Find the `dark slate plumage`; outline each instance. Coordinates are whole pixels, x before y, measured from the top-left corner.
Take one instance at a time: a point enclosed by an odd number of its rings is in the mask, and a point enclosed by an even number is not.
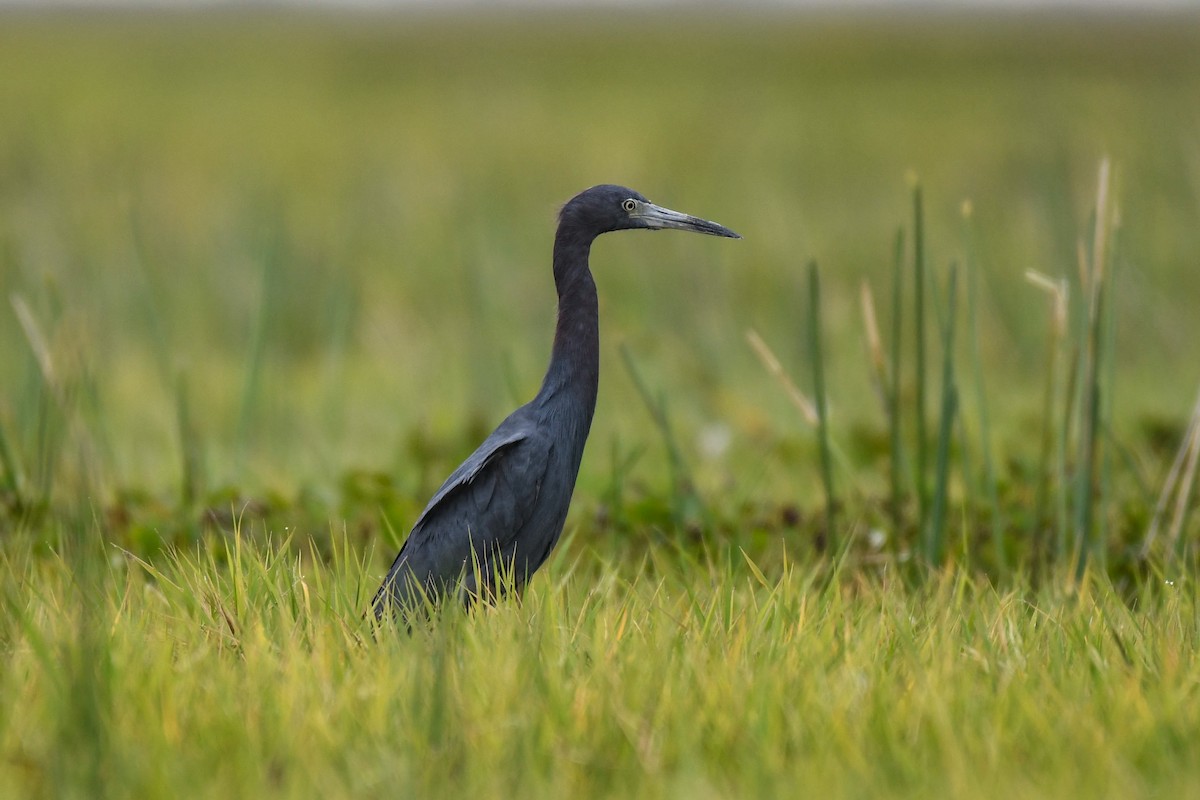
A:
[[[653,205],[635,190],[605,184],[581,192],[561,209],[553,253],[553,271],[558,297],[558,317],[550,362],[539,393],[530,402],[513,412],[449,477],[423,510],[372,602],[377,617],[391,608],[413,609],[456,590],[467,604],[477,597],[493,598],[503,587],[493,586],[495,576],[511,574],[512,585],[519,589],[544,562],[561,535],[596,404],[599,367],[598,306],[595,286],[588,264],[591,243],[601,233],[632,228],[674,228],[739,239],[735,233],[719,225]]]

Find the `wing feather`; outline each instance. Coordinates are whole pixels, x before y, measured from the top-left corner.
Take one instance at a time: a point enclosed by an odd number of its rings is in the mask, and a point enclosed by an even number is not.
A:
[[[374,601],[376,613],[380,615],[387,600],[410,605],[419,600],[417,589],[432,598],[471,572],[475,563],[489,572],[497,555],[508,557],[517,535],[534,511],[549,462],[552,443],[531,426],[522,425],[510,418],[455,470],[434,495],[414,525]]]

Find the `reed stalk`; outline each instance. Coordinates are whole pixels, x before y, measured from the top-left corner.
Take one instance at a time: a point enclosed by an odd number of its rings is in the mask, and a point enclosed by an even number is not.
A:
[[[838,552],[838,539],[835,528],[836,502],[832,471],[832,455],[831,451],[821,335],[820,308],[820,287],[818,267],[816,261],[810,261],[808,267],[809,296],[808,337],[809,354],[813,375],[813,390],[816,401],[822,482],[826,501],[826,520],[827,544],[832,552]]]

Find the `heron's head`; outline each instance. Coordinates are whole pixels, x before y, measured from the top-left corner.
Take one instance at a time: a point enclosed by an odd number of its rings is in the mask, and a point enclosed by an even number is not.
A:
[[[615,185],[600,185],[585,190],[570,200],[560,211],[560,229],[569,227],[586,236],[592,237],[611,231],[634,229],[677,229],[731,238],[741,238],[737,233],[716,223],[655,205],[635,190]]]

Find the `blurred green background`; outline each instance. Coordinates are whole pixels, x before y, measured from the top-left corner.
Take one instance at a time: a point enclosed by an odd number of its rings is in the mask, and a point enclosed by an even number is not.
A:
[[[731,503],[816,499],[813,435],[743,338],[756,328],[806,388],[804,265],[821,264],[833,433],[849,443],[866,492],[885,486],[885,421],[872,388],[859,301],[860,282],[870,281],[886,331],[894,235],[911,219],[911,178],[925,187],[929,264],[939,278],[972,247],[981,272],[979,326],[1000,462],[1035,456],[1049,304],[1024,271],[1076,278],[1078,241],[1088,233],[1101,157],[1112,157],[1121,224],[1117,235],[1115,431],[1157,486],[1189,412],[1200,369],[1200,16],[843,16],[688,14],[660,15],[4,14],[0,31],[0,423],[23,481],[104,508],[118,492],[175,493],[188,452],[198,490],[327,497],[354,471],[390,476],[415,512],[443,475],[511,408],[536,392],[548,354],[555,310],[549,256],[557,206],[592,183],[624,182],[662,204],[730,225],[745,241],[633,232],[601,238],[591,257],[601,297],[602,374],[599,404],[575,507],[591,514],[618,483],[663,488],[666,453],[619,353],[624,345],[652,390],[664,396],[680,446],[704,495]],[[54,374],[38,364],[39,336]]]

